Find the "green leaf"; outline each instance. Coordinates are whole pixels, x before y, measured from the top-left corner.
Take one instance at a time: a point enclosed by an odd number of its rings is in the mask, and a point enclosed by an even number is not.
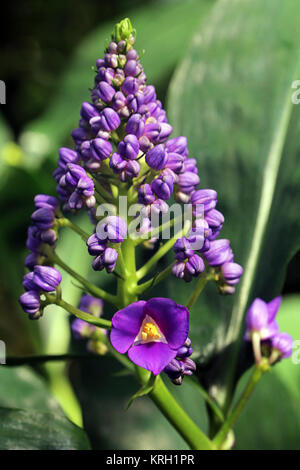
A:
[[[114,20],[103,24],[89,35],[79,46],[66,70],[64,77],[58,84],[56,96],[51,101],[44,115],[29,125],[21,137],[21,142],[30,159],[41,162],[43,156],[53,153],[56,159],[58,147],[68,136],[72,129],[78,125],[80,107],[82,101],[90,100],[88,88],[93,86],[95,72],[91,69],[98,58],[103,57],[105,41],[110,38],[114,24],[122,18],[117,18]],[[126,12],[137,32],[138,39],[136,47],[139,51],[146,49],[142,60],[149,82],[162,86],[168,79],[180,57],[185,51],[193,31],[201,18],[210,7],[212,2],[208,0],[200,1],[196,0],[174,1],[170,2],[165,0],[160,2],[153,2],[140,8]]]
[[[300,420],[299,399],[300,376],[299,347],[300,331],[299,315],[300,307],[300,295],[291,295],[284,298],[278,314],[278,320],[281,331],[285,331],[292,335],[295,341],[294,354],[289,358],[283,360],[272,368],[272,373],[265,374],[255,390],[244,410],[235,427],[236,443],[236,449],[268,449],[277,450],[299,449]],[[248,378],[246,374],[239,385],[237,395],[243,388]]]
[[[43,449],[89,449],[89,442],[84,431],[69,421],[64,415],[55,399],[49,394],[46,383],[27,367],[19,367],[13,368],[3,365],[0,369],[0,449]]]
[[[147,395],[153,391],[156,383],[157,376],[152,373],[151,373],[149,377],[149,378],[148,382],[141,387],[130,399],[129,401],[126,409],[128,410],[129,408],[132,404],[134,400],[140,397]]]
[[[292,104],[292,82],[300,76],[299,59],[300,30],[297,26],[298,5],[292,0],[288,0],[283,3],[279,0],[246,0],[242,2],[231,0],[220,0],[195,35],[190,50],[175,75],[170,87],[168,103],[170,121],[174,127],[175,135],[182,134],[188,136],[190,155],[198,159],[201,188],[212,187],[218,191],[219,199],[218,207],[225,215],[226,220],[222,233],[222,238],[230,238],[236,261],[246,268],[240,286],[233,297],[222,298],[216,295],[215,286],[209,286],[201,296],[193,315],[191,331],[201,348],[200,354],[207,356],[227,348],[231,356],[226,356],[226,368],[221,357],[220,371],[224,374],[229,371],[231,383],[237,359],[237,348],[231,346],[243,329],[243,316],[247,307],[254,297],[259,296],[267,300],[278,294],[281,290],[287,264],[300,246],[299,192],[300,174],[298,159],[300,144],[299,129],[300,107]],[[221,404],[227,399],[222,380],[221,385],[212,387]],[[177,299],[183,300],[183,292],[171,285]],[[216,385],[216,377],[210,377],[211,386]]]

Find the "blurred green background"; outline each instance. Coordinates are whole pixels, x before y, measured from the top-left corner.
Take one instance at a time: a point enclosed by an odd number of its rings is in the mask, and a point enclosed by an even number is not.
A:
[[[219,190],[221,207],[226,216],[227,235],[233,240],[238,262],[244,262],[242,244],[247,221],[238,217],[237,206],[245,213],[242,202],[256,200],[259,194],[259,179],[251,186],[252,176],[258,174],[261,163],[254,154],[260,146],[262,129],[258,123],[270,123],[272,110],[270,90],[280,96],[279,81],[287,64],[294,56],[293,44],[297,42],[299,34],[294,31],[295,1],[288,1],[282,13],[276,0],[257,6],[259,2],[235,2],[223,0],[163,0],[67,1],[17,0],[3,5],[4,26],[0,32],[0,79],[6,82],[6,104],[0,106],[0,301],[0,339],[5,340],[8,356],[49,353],[84,352],[85,346],[74,342],[70,337],[68,316],[54,308],[38,322],[29,322],[16,301],[22,290],[26,233],[36,192],[55,194],[55,183],[51,176],[55,167],[59,146],[71,144],[70,131],[77,124],[81,101],[87,100],[93,80],[92,66],[103,53],[105,40],[109,38],[114,23],[128,15],[137,31],[137,50],[145,52],[142,60],[149,82],[154,84],[177,134],[183,131],[190,139],[190,150],[198,159],[202,187],[213,186]],[[185,444],[162,418],[149,400],[140,398],[124,416],[129,397],[136,391],[136,383],[131,377],[117,375],[121,368],[107,357],[95,360],[73,361],[67,368],[83,410],[84,425],[93,449],[160,449],[185,448]],[[60,403],[68,403],[64,411],[70,416],[78,413],[76,401],[64,378],[65,364],[59,363],[36,367],[0,368],[0,419],[8,421],[13,428],[8,439],[0,425],[0,448],[45,448],[47,440],[21,441],[13,426],[19,420],[25,431],[40,421],[40,429],[33,429],[32,434],[38,436],[46,432],[47,412],[55,417],[52,432],[56,435],[52,445],[55,449],[63,439],[56,434],[58,427],[67,438],[62,448],[87,448],[86,436],[78,436],[63,416],[59,406],[49,393],[46,382]],[[261,383],[236,428],[236,449],[300,449],[300,368],[289,359],[275,368]],[[276,245],[272,248],[277,254],[262,261],[273,272],[289,263],[283,284],[267,275],[256,291],[263,295],[267,281],[281,290],[285,298],[279,319],[283,329],[300,340],[299,308],[300,262],[299,243],[290,241],[287,222],[276,219]],[[187,382],[173,392],[203,429],[207,427],[205,403],[193,385]],[[83,275],[88,275],[90,260],[79,242],[66,233],[59,247],[66,260]],[[204,323],[195,322],[195,339],[207,336],[206,324],[213,328],[219,321],[218,312],[207,310]],[[299,188],[299,141],[290,130],[290,139],[297,143],[291,151],[298,166],[293,165],[294,187]],[[65,299],[76,302],[80,294],[66,275],[63,286]],[[294,202],[293,221],[299,219],[299,191],[290,195]],[[224,43],[233,36],[240,47],[224,49]],[[181,299],[186,292],[186,285],[176,284],[176,295]],[[249,107],[253,113],[242,129],[237,130]],[[263,42],[267,27],[272,29],[275,39]],[[253,9],[253,17],[248,20],[243,11],[245,5]],[[291,221],[289,227],[299,234],[299,224]],[[293,245],[292,251],[278,249],[281,244]],[[261,33],[257,37],[255,28],[244,28],[252,21]],[[235,171],[243,175],[245,184],[238,183]],[[295,131],[299,132],[299,120],[294,115]],[[223,29],[218,27],[218,18],[224,16]],[[213,160],[219,154],[228,160]],[[168,285],[169,295],[173,293],[174,285]],[[231,77],[237,77],[237,89],[234,85]],[[246,156],[241,167],[240,153]],[[253,203],[253,218],[258,209]],[[229,10],[237,8],[236,16]],[[211,340],[205,340],[208,350]],[[231,216],[231,207],[237,211]],[[80,223],[87,224],[84,216]],[[279,27],[279,19],[285,26]]]

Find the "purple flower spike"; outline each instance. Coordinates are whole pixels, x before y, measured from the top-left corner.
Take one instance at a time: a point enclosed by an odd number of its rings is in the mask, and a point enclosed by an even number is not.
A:
[[[147,152],[146,157],[146,162],[148,166],[156,170],[160,170],[164,168],[166,164],[168,158],[167,153],[163,145],[161,144],[154,147]]]
[[[270,338],[277,334],[279,329],[275,318],[281,302],[281,297],[278,297],[269,303],[264,302],[262,299],[256,298],[251,305],[248,310],[246,316],[246,326],[245,339],[250,341],[252,332],[259,332],[261,340],[265,340]]]
[[[25,292],[25,293],[20,296],[19,301],[24,311],[30,315],[34,315],[39,311],[40,305],[40,297],[37,291],[32,290],[32,291]]]
[[[189,327],[189,311],[184,307],[167,298],[154,298],[148,301],[141,301],[135,302],[116,313],[113,317],[110,339],[113,346],[119,353],[126,353],[128,350],[128,355],[132,362],[152,372],[157,375],[176,357],[177,351],[186,340],[188,335]]]
[[[51,292],[55,290],[61,282],[62,278],[60,272],[55,268],[47,266],[35,266],[32,281],[36,285],[38,290],[39,289],[47,292]]]
[[[125,158],[132,160],[136,159],[138,155],[139,151],[139,144],[138,140],[136,136],[132,134],[129,134],[124,137],[123,141],[120,142],[118,148],[120,154]]]
[[[293,338],[287,333],[282,333],[276,334],[271,340],[271,345],[273,349],[277,350],[282,358],[287,358],[291,356],[293,349]]]

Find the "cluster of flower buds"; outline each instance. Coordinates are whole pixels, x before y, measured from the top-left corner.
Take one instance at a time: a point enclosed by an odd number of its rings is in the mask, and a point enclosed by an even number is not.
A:
[[[182,347],[178,349],[176,357],[165,367],[164,371],[175,385],[182,385],[183,377],[187,375],[192,375],[196,370],[196,365],[190,357],[193,352],[191,345],[191,341],[188,337],[187,339]]]
[[[95,326],[81,319],[77,318],[72,322],[71,328],[75,339],[79,340],[82,339],[88,340],[87,343],[87,350],[101,355],[107,353],[107,348],[103,341],[103,335],[107,336],[107,330]],[[80,310],[100,318],[103,313],[103,301],[87,294],[83,294],[80,301],[78,307]]]
[[[61,148],[59,153],[58,166],[54,173],[54,177],[58,184],[57,187],[57,193],[61,201],[64,201],[64,210],[79,210],[84,206],[90,209],[94,207],[96,203],[96,200],[94,194],[94,182],[87,174],[85,169],[79,164],[80,158],[78,152],[67,148]]]
[[[96,232],[88,238],[87,243],[89,253],[95,257],[92,264],[94,270],[99,271],[105,268],[108,273],[114,271],[118,256],[117,250],[110,245],[122,243],[127,234],[127,226],[125,222],[121,217],[115,216],[107,216],[102,222],[98,224]]]
[[[56,291],[61,282],[62,278],[60,273],[55,267],[36,265],[33,270],[24,276],[23,286],[26,291],[19,298],[20,303],[24,311],[29,315],[31,319],[36,319],[40,317],[43,312],[42,310],[41,295],[50,292]]]
[[[268,303],[259,298],[255,299],[249,308],[246,315],[246,331],[244,337],[246,341],[252,341],[256,362],[260,362],[261,354],[261,348],[270,358],[269,360],[271,364],[281,359],[289,357],[292,353],[293,347],[293,339],[288,333],[280,333],[278,324],[276,320],[276,316],[281,303],[281,297],[277,297]]]
[[[205,270],[205,265],[213,268],[219,291],[223,294],[233,294],[235,290],[234,286],[238,283],[243,272],[242,266],[234,262],[234,256],[230,245],[230,241],[225,239],[217,239],[224,223],[224,215],[216,209],[217,199],[217,195],[216,191],[209,189],[193,190],[190,198],[193,214],[193,226],[189,236],[178,239],[174,246],[175,257],[176,261],[172,270],[175,276],[188,282],[194,277],[196,277]]]

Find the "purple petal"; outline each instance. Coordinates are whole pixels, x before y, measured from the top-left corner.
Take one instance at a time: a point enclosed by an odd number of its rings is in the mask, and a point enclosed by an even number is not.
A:
[[[148,301],[145,308],[145,313],[146,313],[153,318],[160,328],[166,339],[169,345],[173,349],[177,349],[183,345],[187,338],[189,330],[189,312],[186,307],[177,304],[172,300],[168,298],[153,298]]]
[[[159,342],[150,342],[152,343],[141,344],[133,347],[129,349],[128,354],[129,357],[132,362],[141,367],[154,373],[154,375],[158,375],[176,355],[176,351],[171,349],[167,344]]]
[[[281,296],[278,296],[268,303],[267,302],[267,307],[269,315],[269,322],[272,322],[275,318],[278,311],[279,310],[282,298]]]
[[[137,301],[120,310],[113,316],[112,321],[112,328],[110,336],[111,344],[118,352],[123,353],[127,352],[127,351],[135,339],[138,334],[142,324],[142,322],[146,314],[144,310],[146,302],[144,301]]]

